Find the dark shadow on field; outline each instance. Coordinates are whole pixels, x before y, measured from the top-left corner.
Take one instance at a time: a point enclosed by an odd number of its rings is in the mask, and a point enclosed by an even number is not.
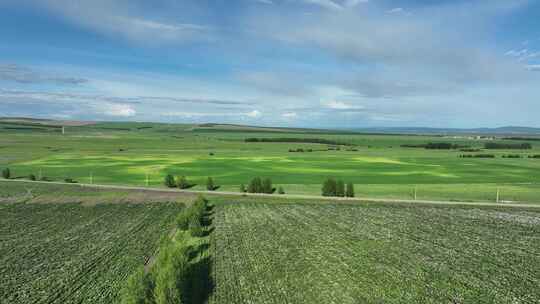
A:
[[[214,227],[210,227],[210,228],[204,231],[203,236],[205,236],[205,237],[210,235],[210,234],[214,232],[215,228]]]
[[[187,288],[190,292],[186,294],[184,299],[185,303],[198,304],[206,303],[210,296],[214,290],[215,286],[214,282],[211,276],[211,271],[212,263],[211,258],[207,256],[198,260],[198,261],[192,264],[189,270],[190,274],[189,276],[190,280],[187,283]]]

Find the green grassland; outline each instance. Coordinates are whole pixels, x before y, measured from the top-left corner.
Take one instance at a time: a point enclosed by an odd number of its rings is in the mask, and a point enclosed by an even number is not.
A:
[[[128,275],[143,264],[154,254],[162,235],[166,235],[171,229],[174,222],[174,217],[182,208],[178,203],[146,204],[98,204],[91,207],[78,204],[0,204],[0,215],[2,219],[0,232],[0,303],[112,303],[118,299],[118,295]]]
[[[540,212],[533,210],[501,208],[482,208],[438,206],[367,204],[271,204],[262,202],[219,204],[215,209],[213,242],[211,250],[215,260],[213,270],[215,289],[210,298],[210,303],[536,303],[540,298]]]
[[[67,127],[63,136],[57,126],[19,124],[14,129],[12,123],[0,123],[0,167],[10,166],[13,176],[23,178],[30,174],[41,175],[56,180],[71,178],[83,183],[93,183],[144,186],[148,175],[149,186],[161,188],[164,174],[184,175],[197,185],[193,189],[202,190],[207,177],[211,175],[222,188],[218,190],[237,191],[241,183],[247,184],[254,176],[271,177],[275,185],[282,185],[288,194],[320,194],[320,185],[326,177],[335,177],[356,183],[356,196],[380,198],[412,198],[413,190],[416,186],[419,199],[493,201],[499,188],[502,200],[540,203],[540,159],[528,159],[527,155],[540,154],[540,142],[531,140],[532,150],[487,150],[480,153],[497,154],[495,159],[459,158],[460,150],[429,150],[421,148],[401,148],[402,144],[424,144],[430,142],[450,142],[480,149],[487,140],[433,136],[360,134],[356,133],[318,130],[243,127],[226,125],[196,125],[137,123],[100,123],[89,125]],[[265,138],[280,137],[326,139],[355,145],[351,147],[342,146],[340,151],[328,150],[328,145],[304,143],[248,143],[243,141],[248,137]],[[525,158],[515,159],[501,158],[502,154],[521,154]],[[287,152],[292,148],[312,149],[314,152],[296,153]],[[511,142],[521,143],[525,141],[499,140],[506,143]]]

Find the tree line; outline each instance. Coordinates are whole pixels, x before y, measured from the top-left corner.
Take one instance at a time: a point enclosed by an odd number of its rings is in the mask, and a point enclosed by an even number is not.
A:
[[[165,176],[164,183],[166,187],[173,188],[188,189],[193,187],[197,184],[192,183],[184,176],[179,176],[175,177],[171,174],[168,174]],[[217,190],[220,186],[216,185],[213,178],[212,177],[208,177],[206,181],[206,186],[207,190],[212,191],[213,191]]]
[[[245,193],[257,193],[272,194],[276,192],[276,188],[274,187],[271,178],[266,178],[256,177],[251,179],[246,189],[244,184],[240,184],[240,192]],[[286,194],[282,186],[281,185],[277,190],[278,194]]]
[[[485,149],[524,149],[522,150],[528,149],[532,149],[532,145],[529,143],[519,143],[515,144],[511,143],[497,143],[492,142],[488,143],[484,144]]]
[[[319,138],[292,138],[286,137],[284,138],[245,138],[245,142],[255,142],[268,143],[278,142],[289,143],[314,143],[319,144],[336,145],[353,146],[353,144],[334,140]]]
[[[201,240],[198,239],[205,236],[207,223],[206,216],[209,208],[207,200],[200,196],[192,205],[177,215],[176,222],[177,231],[172,237],[166,236],[161,240],[157,257],[152,267],[148,270],[143,266],[139,267],[135,272],[128,277],[120,293],[120,304],[136,304],[153,303],[157,304],[180,303],[202,303],[212,284],[209,280],[209,260],[202,258],[196,259],[200,255],[199,248],[192,246]]]
[[[336,180],[333,178],[327,178],[324,182],[322,188],[322,196],[329,197],[354,197],[355,195],[354,188],[354,184],[350,182],[346,184],[341,180]]]
[[[417,148],[434,149],[447,150],[454,149],[469,148],[469,146],[445,142],[438,142],[434,143],[430,142],[429,143],[423,144],[404,144],[400,145],[400,147],[409,148]]]

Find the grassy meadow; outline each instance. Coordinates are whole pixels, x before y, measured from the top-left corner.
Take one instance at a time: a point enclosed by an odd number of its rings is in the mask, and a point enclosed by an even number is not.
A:
[[[458,158],[459,154],[476,154],[454,150],[430,150],[422,148],[401,148],[401,144],[416,145],[431,142],[448,142],[480,149],[489,140],[435,136],[395,135],[376,135],[328,131],[224,126],[139,123],[105,123],[67,127],[63,136],[58,127],[50,126],[14,125],[3,123],[0,127],[0,167],[9,167],[14,178],[24,178],[30,174],[60,181],[70,178],[82,183],[90,183],[145,186],[162,187],[164,174],[183,175],[197,185],[192,189],[203,190],[207,176],[213,176],[220,190],[237,191],[240,184],[247,184],[254,176],[271,177],[275,185],[282,185],[288,194],[319,194],[324,178],[333,177],[355,183],[356,196],[362,197],[412,199],[415,187],[418,199],[479,201],[494,201],[499,188],[501,200],[510,201],[540,202],[540,159],[528,159],[528,155],[540,154],[540,141],[529,141],[534,147],[530,150],[486,150],[477,153],[497,154],[495,159],[473,158]],[[328,150],[328,144],[303,143],[245,142],[245,138],[284,138],[326,139],[348,144],[339,150]],[[506,154],[521,154],[524,158],[513,159],[500,157]],[[528,141],[495,140],[506,143],[519,143]],[[300,148],[314,152],[288,152]]]

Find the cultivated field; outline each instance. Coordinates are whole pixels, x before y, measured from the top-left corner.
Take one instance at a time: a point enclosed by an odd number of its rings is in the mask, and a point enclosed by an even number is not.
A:
[[[418,199],[448,200],[495,201],[498,188],[501,200],[512,201],[540,202],[540,158],[527,158],[540,153],[539,141],[528,141],[534,148],[529,150],[485,150],[475,153],[462,152],[458,150],[430,150],[422,148],[405,148],[400,145],[421,145],[430,142],[449,142],[480,150],[488,140],[469,137],[449,138],[439,136],[377,135],[284,129],[241,128],[237,126],[205,125],[201,126],[140,123],[106,123],[67,127],[63,136],[57,126],[0,124],[0,167],[10,166],[14,178],[24,178],[30,174],[58,181],[70,178],[79,182],[143,186],[161,187],[165,174],[184,175],[196,185],[193,189],[202,191],[207,176],[213,176],[221,191],[238,191],[239,185],[256,176],[270,177],[277,186],[281,185],[290,194],[320,194],[321,183],[329,176],[356,183],[356,196],[365,197],[411,199],[416,186]],[[245,142],[245,138],[295,138],[332,141],[345,144],[338,150],[329,150],[333,145],[312,143]],[[477,158],[458,158],[464,154],[488,153],[496,155],[495,159]],[[499,140],[494,142],[521,143],[525,140]],[[519,154],[522,158],[502,158],[508,154]],[[288,152],[300,148],[310,152]]]
[[[174,223],[174,218],[182,207],[176,203],[140,204],[100,204],[93,206],[83,206],[79,204],[20,204],[5,204],[0,204],[0,217],[2,222],[0,229],[0,302],[13,304],[22,303],[111,303],[118,300],[118,294],[126,279],[136,268],[141,266],[154,254],[161,237],[168,234]],[[3,197],[8,197],[7,185],[3,185]],[[18,193],[16,189],[10,193]]]
[[[294,204],[271,204],[260,202],[221,204],[215,208],[213,246],[215,291],[211,294],[210,303],[540,303],[540,212],[534,210],[402,205]]]

